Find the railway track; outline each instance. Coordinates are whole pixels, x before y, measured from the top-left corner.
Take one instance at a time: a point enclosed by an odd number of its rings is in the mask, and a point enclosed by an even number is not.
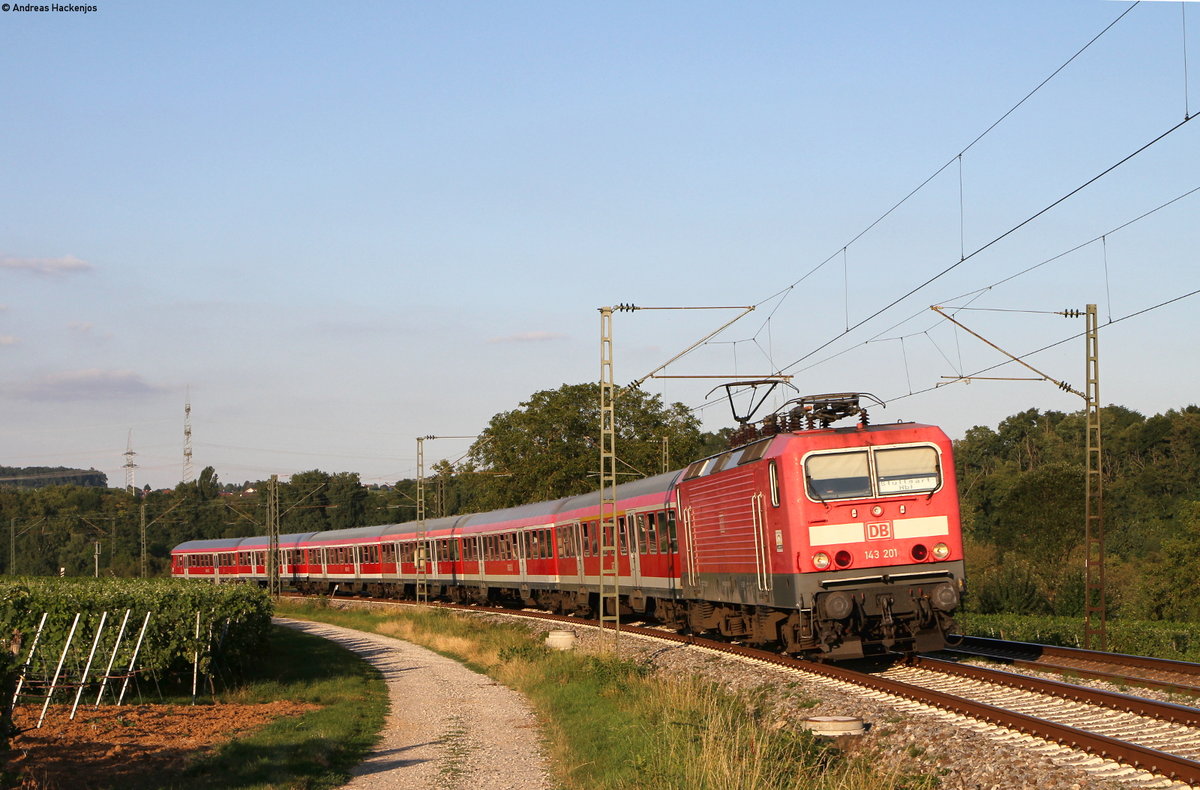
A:
[[[942,652],[947,654],[982,658],[1036,671],[1104,680],[1122,686],[1137,686],[1200,697],[1200,664],[1137,656],[1114,654],[1096,651],[976,637],[962,637],[962,643]]]
[[[1126,771],[1109,771],[1109,778],[1136,780],[1144,786],[1149,774],[1165,779],[1155,786],[1200,787],[1200,709],[985,668],[958,664],[922,657],[909,664],[896,664],[881,671],[864,671],[834,664],[823,664],[749,647],[640,626],[621,625],[622,632],[699,647],[807,673],[890,697],[946,711],[971,721],[1005,729],[1096,758],[1095,762],[1111,761],[1127,767]],[[597,621],[533,611],[439,604],[447,608],[531,618],[579,626],[598,627]],[[1072,761],[1083,765],[1087,757]]]

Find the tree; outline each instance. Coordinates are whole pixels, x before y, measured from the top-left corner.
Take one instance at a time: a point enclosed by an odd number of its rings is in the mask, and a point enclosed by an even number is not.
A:
[[[469,451],[471,471],[488,479],[476,489],[470,509],[491,509],[585,493],[599,488],[599,384],[565,384],[558,389],[536,392],[516,409],[495,415]],[[635,389],[622,389],[614,401],[618,472],[621,482],[650,476],[662,471],[662,438],[666,436],[674,469],[702,455],[703,440],[698,421],[683,404],[664,405],[660,397]]]
[[[327,516],[330,529],[341,529],[360,526],[366,524],[366,509],[368,498],[367,490],[361,485],[358,473],[343,472],[332,474],[327,485],[329,508]]]
[[[1142,575],[1137,593],[1137,614],[1154,619],[1170,619],[1186,622],[1194,622],[1200,618],[1200,576],[1196,572],[1196,559],[1200,552],[1200,502],[1186,502],[1181,505],[1172,534],[1165,540],[1161,551],[1150,558],[1153,572]]]

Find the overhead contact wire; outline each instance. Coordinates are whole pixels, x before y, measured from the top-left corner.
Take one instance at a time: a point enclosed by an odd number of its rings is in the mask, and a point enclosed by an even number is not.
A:
[[[827,347],[851,331],[860,327],[946,275],[964,263],[990,248],[1023,227],[1072,197],[1159,142],[1188,123],[1191,119],[1185,119],[1159,135],[1087,181],[1054,201],[977,249],[961,260],[952,264],[857,323],[848,330],[832,338],[779,371],[781,373],[795,366],[813,354]]]
[[[936,178],[952,164],[958,161],[960,186],[960,257],[965,260],[965,230],[963,226],[964,209],[962,205],[962,168],[961,157],[985,137],[1118,23],[1139,4],[1139,0],[1127,8],[1077,51],[951,158],[842,246],[843,251],[868,233]],[[792,290],[831,262],[839,253],[834,252],[788,286],[773,293],[757,303],[758,307],[778,297],[780,301],[771,312],[768,318],[778,310]],[[756,338],[765,326],[765,321],[752,336]],[[848,328],[843,335],[861,324]],[[836,341],[836,336],[830,343]]]

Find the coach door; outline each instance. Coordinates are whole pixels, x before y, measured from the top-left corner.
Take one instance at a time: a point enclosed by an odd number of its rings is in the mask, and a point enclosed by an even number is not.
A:
[[[529,546],[531,534],[529,530],[523,530],[516,533],[517,543],[517,550],[519,569],[519,576],[521,584],[527,584],[528,580],[528,570],[527,566],[529,555]]]
[[[621,538],[625,545],[621,549],[620,553],[628,553],[629,573],[632,585],[636,588],[640,588],[642,583],[641,554],[644,550],[642,545],[644,538],[644,529],[639,529],[639,525],[644,525],[645,514],[641,513],[629,513],[619,519]]]
[[[580,522],[576,521],[568,527],[568,538],[575,561],[575,580],[581,588],[584,584],[585,578],[584,557],[582,539],[582,527]]]
[[[484,539],[482,535],[473,535],[465,539],[472,541],[474,545],[474,557],[476,561],[477,577],[477,581],[481,587],[484,585],[485,571]]]

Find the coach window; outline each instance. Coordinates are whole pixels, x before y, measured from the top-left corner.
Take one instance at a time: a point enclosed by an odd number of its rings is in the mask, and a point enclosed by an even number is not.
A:
[[[665,515],[670,541],[670,549],[671,553],[678,553],[678,546],[675,511],[671,510],[667,510]],[[660,524],[662,523],[662,519],[660,519]]]
[[[619,553],[622,555],[628,555],[628,538],[626,517],[618,517],[618,537]]]
[[[917,446],[875,450],[875,455],[878,490],[880,495],[935,491],[940,486],[940,477],[937,453],[933,446]]]
[[[651,554],[658,554],[657,521],[653,512],[646,515],[647,523],[646,534],[647,552]]]
[[[832,453],[809,456],[805,461],[805,472],[808,494],[813,500],[822,501],[834,499],[859,498],[872,496],[868,466],[868,454],[864,451]]]
[[[670,538],[669,531],[661,516],[657,521],[658,543],[659,553],[664,555],[669,553],[670,545]]]

